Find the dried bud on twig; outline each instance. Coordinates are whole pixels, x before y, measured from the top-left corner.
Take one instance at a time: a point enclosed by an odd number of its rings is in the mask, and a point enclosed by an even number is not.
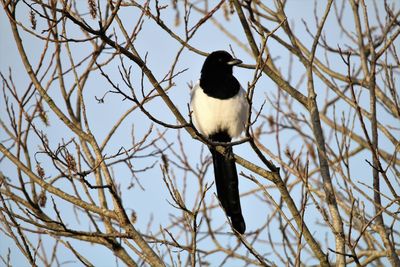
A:
[[[39,196],[39,200],[38,203],[40,207],[45,207],[46,205],[47,200],[46,191],[42,191]]]
[[[271,128],[275,125],[275,121],[273,116],[271,115],[272,116],[268,116],[267,119],[268,123]]]
[[[31,27],[34,31],[36,29],[37,23],[36,17],[34,12],[31,8],[30,13],[30,17]]]
[[[89,11],[93,19],[95,19],[97,17],[97,13],[96,8],[97,10],[96,1],[94,0],[88,0]]]
[[[39,177],[43,179],[45,175],[45,171],[44,170],[39,163],[37,163],[36,168],[37,173]]]
[[[130,220],[132,224],[135,224],[137,220],[137,215],[135,211],[132,211],[131,213]]]
[[[39,113],[39,116],[43,123],[47,126],[51,125],[49,123],[49,122],[47,114],[44,110],[43,107],[42,103],[39,101],[38,100],[37,105]]]
[[[73,156],[67,152],[66,159],[67,166],[69,170],[73,172],[77,172],[76,163],[76,162]]]
[[[285,154],[286,156],[291,158],[292,156],[290,149],[287,147],[285,150]]]

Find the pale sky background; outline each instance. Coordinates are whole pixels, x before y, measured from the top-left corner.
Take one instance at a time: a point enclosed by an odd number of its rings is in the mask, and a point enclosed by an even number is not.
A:
[[[152,231],[157,232],[160,226],[168,226],[165,222],[175,210],[167,202],[170,198],[161,177],[157,163],[155,168],[139,181],[146,190],[135,189],[130,191],[125,188],[130,181],[130,174],[125,166],[120,166],[113,169],[122,185],[124,205],[135,210],[139,217],[135,226],[138,230],[145,231],[150,219],[153,219]],[[102,140],[118,117],[132,105],[127,101],[122,102],[120,96],[108,95],[104,104],[98,104],[94,96],[101,97],[110,87],[103,77],[97,73],[90,77],[85,90],[86,102],[90,124],[97,139]],[[179,47],[174,40],[156,26],[154,22],[146,20],[143,29],[135,45],[142,56],[148,51],[148,65],[158,79],[164,76],[168,71]],[[16,86],[25,89],[29,81],[18,54],[5,13],[1,9],[0,14],[0,71],[7,76],[9,67],[12,68]],[[180,110],[187,117],[187,105],[189,98],[188,82],[194,82],[198,79],[204,58],[185,49],[176,69],[189,69],[175,80],[176,85],[169,94]],[[191,42],[192,46],[208,52],[221,49],[228,50],[231,44],[238,58],[249,64],[255,63],[253,59],[226,37],[208,21]],[[293,25],[297,35],[303,37],[302,41],[310,48],[310,39],[301,20],[305,20],[309,24],[311,31],[316,32],[313,14],[314,0],[289,0],[286,10],[289,22]],[[115,153],[121,146],[130,147],[130,136],[132,125],[139,140],[148,129],[148,120],[136,111],[119,129],[104,153],[110,154]],[[116,266],[115,259],[110,251],[97,245],[92,245],[71,241],[79,248],[84,248],[88,258],[96,266]],[[256,229],[269,213],[265,206],[254,206],[251,197],[242,198],[242,207],[248,230]],[[46,131],[51,144],[55,147],[63,138],[68,141],[71,136],[57,118],[50,114],[50,126]],[[27,262],[12,242],[0,232],[0,255],[5,256],[10,247],[12,263],[16,266],[27,266]],[[335,47],[347,41],[339,33],[332,10],[324,30],[330,44]],[[259,107],[266,95],[270,96],[276,94],[276,85],[264,75],[257,86],[255,106]],[[278,58],[275,62],[286,76],[289,60],[287,51],[271,40],[269,44],[273,57]],[[24,44],[31,61],[36,62],[43,44],[23,33]],[[165,105],[159,100],[147,106],[150,111],[166,122],[175,123]],[[190,138],[186,132],[182,131],[182,137],[190,152],[190,162],[196,163],[201,147],[199,142]],[[253,74],[251,70],[235,68],[234,73],[245,89]],[[246,144],[234,148],[236,153],[258,164],[259,162]],[[245,40],[243,31],[236,16],[233,16],[228,29],[242,40]],[[129,8],[120,13],[124,21],[136,21],[138,14],[137,9]],[[103,69],[122,84],[118,76],[118,59]],[[87,55],[90,51],[78,44],[72,44],[74,54],[77,59]],[[282,135],[281,142],[291,147],[299,146],[295,137]],[[368,165],[360,159],[358,169],[353,169],[353,175],[362,177]],[[1,171],[13,178],[11,174],[16,172],[7,161],[0,164]],[[292,85],[296,83],[305,70],[296,62]],[[167,9],[162,12],[162,16],[172,27],[175,14]],[[140,168],[159,161],[159,157],[137,161]],[[241,193],[255,187],[245,179],[240,179]],[[330,61],[334,69],[341,70],[344,66],[340,59]],[[320,18],[325,8],[325,1],[319,1],[317,12]],[[190,190],[196,190],[197,182],[192,176],[193,185],[189,184],[188,200],[190,204]],[[64,216],[75,216],[70,207],[63,207]],[[63,261],[75,260],[69,252],[59,258]],[[354,29],[352,16],[347,16],[346,23],[350,29]],[[176,130],[167,130],[171,142],[177,134]],[[276,141],[272,140],[267,146],[276,153]],[[216,210],[212,213],[215,219],[223,216],[221,210]],[[141,77],[137,68],[132,68],[137,81]],[[207,258],[212,263],[221,262],[216,256]],[[26,22],[26,16],[20,10],[18,16]],[[325,233],[325,230],[314,228],[315,234]],[[358,158],[370,158],[369,153],[364,153]],[[210,184],[213,178],[210,170],[207,179]],[[56,101],[61,101],[56,92],[52,95]],[[0,131],[0,141],[5,140],[5,134]],[[390,147],[382,137],[381,145]],[[337,107],[337,112],[341,109],[348,112],[347,107]],[[51,214],[51,203],[49,199],[47,208]],[[324,95],[325,87],[317,88]],[[45,166],[46,157],[39,157]],[[220,10],[215,16],[219,19],[222,14]],[[213,197],[213,193],[208,193],[208,201]],[[306,92],[305,84],[299,90]],[[7,114],[1,113],[1,118],[5,119]],[[77,266],[76,262],[64,266]],[[53,92],[57,91],[57,83],[55,83]],[[1,96],[0,106],[5,104]],[[86,227],[77,223],[74,227]],[[66,249],[62,249],[59,255],[62,255]],[[126,57],[123,62],[130,64]],[[272,111],[265,107],[267,113]],[[323,55],[317,51],[318,57]],[[214,187],[210,192],[216,192]],[[271,192],[275,197],[277,192]],[[368,0],[366,4],[373,4]],[[243,169],[238,167],[239,172]],[[370,173],[368,167],[368,178]],[[44,242],[49,240],[44,238]]]

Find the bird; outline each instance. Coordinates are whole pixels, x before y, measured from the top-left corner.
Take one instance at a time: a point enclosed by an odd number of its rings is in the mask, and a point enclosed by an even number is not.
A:
[[[207,56],[202,66],[200,78],[191,91],[191,99],[190,103],[192,120],[195,127],[199,132],[213,142],[219,142],[228,143],[234,138],[238,138],[245,128],[248,115],[249,107],[245,90],[241,86],[239,82],[233,75],[233,67],[243,62],[233,57],[231,54],[223,50],[219,50],[211,53]],[[237,171],[232,146],[226,146],[224,155],[217,151],[213,145],[209,145],[213,161],[215,181],[218,198],[226,214],[230,219],[233,227],[239,234],[244,234],[246,227],[245,221],[242,214],[239,192],[239,185]]]

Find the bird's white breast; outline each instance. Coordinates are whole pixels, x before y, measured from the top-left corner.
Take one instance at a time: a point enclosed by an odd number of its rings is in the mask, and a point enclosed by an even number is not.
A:
[[[199,83],[197,83],[193,89],[191,95],[191,105],[193,122],[197,130],[207,136],[221,130],[226,130],[231,137],[238,137],[245,128],[246,120],[247,122],[248,107],[248,103],[246,98],[246,94],[243,88],[240,88],[238,94],[231,98],[227,99],[219,99],[211,97],[205,94]]]

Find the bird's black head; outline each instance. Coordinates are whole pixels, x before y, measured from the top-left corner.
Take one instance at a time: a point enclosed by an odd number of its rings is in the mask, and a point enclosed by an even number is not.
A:
[[[206,75],[209,74],[228,75],[232,75],[232,70],[233,66],[242,63],[242,61],[238,59],[233,58],[228,52],[221,50],[217,51],[215,51],[210,54],[206,59],[204,63],[202,68],[201,73]]]
[[[205,93],[210,96],[221,99],[226,99],[232,97],[237,94],[240,88],[240,84],[232,74],[232,67],[239,64],[243,62],[238,59],[233,58],[228,52],[220,50],[212,52],[206,59],[203,65],[201,72],[200,85]]]

